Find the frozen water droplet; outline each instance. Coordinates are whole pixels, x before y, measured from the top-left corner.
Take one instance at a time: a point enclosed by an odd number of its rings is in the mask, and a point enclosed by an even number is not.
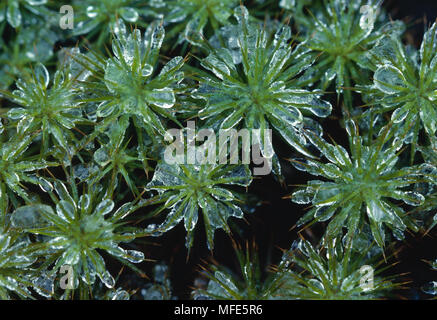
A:
[[[422,288],[421,288],[423,292],[433,295],[437,295],[437,282],[435,281],[425,284]]]
[[[133,250],[127,250],[126,252],[126,256],[125,256],[127,260],[133,263],[139,263],[145,260],[143,259],[145,258],[143,253],[139,251]]]
[[[399,123],[404,121],[408,115],[409,114],[409,110],[410,109],[401,107],[395,110],[392,115],[392,121],[395,123]]]
[[[299,204],[307,204],[311,202],[314,196],[314,194],[312,191],[310,192],[306,189],[304,190],[300,190],[292,194],[292,201]]]
[[[113,288],[115,284],[115,281],[111,274],[107,271],[104,271],[106,272],[102,275],[99,275],[99,277],[103,283],[104,283],[106,287],[111,288]]]
[[[139,16],[138,12],[134,9],[129,7],[123,7],[125,8],[121,8],[120,12],[123,19],[129,22],[135,22],[138,20]]]
[[[149,93],[148,96],[148,101],[153,104],[161,108],[163,108],[167,109],[173,107],[176,101],[176,99],[173,90],[170,88],[165,88],[161,89],[156,89]]]
[[[219,79],[223,80],[224,77],[223,74],[230,75],[230,70],[225,63],[214,54],[211,54],[201,62],[201,65],[207,69],[213,72]]]
[[[98,13],[98,9],[96,7],[92,6],[88,6],[86,9],[86,14],[89,18],[93,18],[97,17]]]
[[[113,27],[114,33],[117,37],[119,39],[124,39],[126,34],[127,33],[125,24],[124,24],[123,20],[119,19],[114,23]]]
[[[393,66],[389,65],[381,66],[375,73],[374,78],[374,84],[377,88],[385,93],[390,94],[394,94],[398,92],[401,88],[405,86],[406,81],[401,71]]]
[[[373,200],[372,200],[367,203],[367,212],[370,218],[377,222],[378,222],[382,221],[385,215],[385,212],[383,208],[381,203],[379,201],[377,202]]]
[[[106,148],[102,147],[96,151],[94,155],[94,159],[99,165],[103,166],[107,164],[110,160],[110,157],[108,153],[107,152]]]
[[[46,68],[43,64],[39,63],[35,66],[35,68],[34,72],[35,72],[36,83],[42,84],[45,87],[43,88],[47,88],[49,84],[49,78],[50,80],[49,74]]]
[[[404,192],[405,196],[403,199],[404,202],[410,205],[414,206],[418,206],[422,204],[425,200],[425,197],[422,195],[418,193],[414,192]]]

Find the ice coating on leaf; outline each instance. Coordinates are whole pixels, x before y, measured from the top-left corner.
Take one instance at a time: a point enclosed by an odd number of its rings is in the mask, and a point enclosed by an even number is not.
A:
[[[431,295],[437,295],[437,281],[433,281],[426,284],[421,288],[423,292],[424,292]]]
[[[305,189],[306,190],[300,190],[293,193],[292,197],[292,201],[299,204],[307,204],[311,202],[314,196],[314,193]]]
[[[54,291],[54,278],[48,274],[44,274],[39,277],[33,280],[33,287],[37,293],[44,297],[49,298],[53,295]]]
[[[13,225],[18,228],[36,228],[47,225],[47,221],[44,219],[43,212],[47,212],[54,213],[51,207],[44,205],[28,205],[20,207],[13,212],[11,219]]]
[[[138,12],[133,8],[127,7],[123,7],[122,9],[121,7],[120,13],[123,19],[129,22],[135,22],[138,20],[139,16]]]
[[[40,63],[36,65],[35,70],[35,75],[36,83],[42,84],[43,86],[43,88],[47,88],[49,84],[50,77],[48,71],[44,65]]]
[[[126,256],[125,256],[127,260],[133,263],[139,263],[143,261],[144,261],[144,255],[142,252],[135,250],[127,250],[126,252]]]
[[[109,295],[109,299],[112,300],[130,300],[130,296],[128,292],[119,288],[115,292],[111,292]]]
[[[95,209],[95,214],[101,215],[104,216],[108,214],[113,210],[114,206],[115,205],[113,201],[109,199],[105,199],[98,204]]]
[[[75,213],[76,209],[73,204],[67,201],[63,200],[61,200],[56,206],[56,211],[58,215],[59,216],[68,223],[71,221],[75,219]]]
[[[99,277],[103,283],[104,283],[107,288],[113,288],[115,285],[115,280],[111,274],[107,271],[102,275],[99,274]]]
[[[224,27],[220,30],[220,34],[225,41],[225,47],[215,38],[211,39],[214,48],[210,48],[208,56],[201,61],[201,65],[212,73],[201,77],[199,89],[194,90],[193,98],[206,100],[206,106],[198,112],[200,117],[207,120],[208,124],[219,123],[221,129],[237,129],[243,127],[252,130],[260,130],[265,132],[271,128],[278,133],[292,146],[306,155],[311,156],[306,149],[307,142],[301,131],[304,123],[308,122],[302,113],[308,111],[316,116],[326,117],[331,113],[332,107],[330,103],[321,99],[321,91],[307,91],[299,81],[300,72],[313,63],[315,57],[310,55],[309,50],[300,45],[293,47],[290,43],[292,35],[290,27],[286,25],[272,26],[267,27],[250,20],[246,7],[237,7],[234,14],[239,24]],[[272,158],[274,154],[272,147],[267,144],[271,136],[261,133],[260,138],[261,153],[268,158]],[[279,162],[274,157],[275,167],[274,173],[280,171]],[[239,70],[244,71],[241,76]]]
[[[163,89],[156,89],[149,93],[148,96],[148,101],[153,104],[161,108],[167,109],[173,107],[176,101],[176,99],[173,90],[170,88],[165,88]]]
[[[395,93],[399,91],[398,87],[404,87],[405,79],[402,74],[399,70],[392,66],[382,66],[377,70],[375,74],[374,79],[375,86],[385,93],[391,94]]]
[[[187,232],[186,247],[191,248],[194,230],[197,223],[199,212],[203,214],[207,236],[208,247],[213,248],[214,231],[220,227],[229,233],[227,222],[228,217],[243,218],[243,212],[238,205],[236,193],[227,189],[226,185],[234,184],[245,186],[251,183],[251,175],[247,166],[239,165],[215,165],[209,164],[199,165],[167,164],[161,161],[157,167],[151,182],[147,185],[147,189],[156,190],[160,193],[160,198],[166,200],[162,209],[171,209],[162,225],[150,225],[144,230],[154,236],[159,236],[173,228],[183,220]]]
[[[386,142],[386,132],[390,128],[384,127],[378,138],[369,145],[365,145],[363,140],[358,134],[356,126],[352,120],[346,120],[346,129],[350,137],[350,154],[344,147],[327,143],[323,138],[312,132],[305,130],[305,134],[312,144],[317,147],[330,163],[325,164],[319,161],[307,159],[293,159],[292,164],[298,169],[317,176],[321,176],[333,182],[324,182],[316,180],[309,181],[307,188],[296,192],[291,197],[292,201],[301,204],[311,203],[313,207],[300,219],[298,224],[302,225],[313,220],[321,221],[330,220],[325,236],[330,237],[337,236],[341,231],[342,226],[347,227],[349,236],[354,234],[363,218],[361,211],[364,206],[370,222],[371,232],[380,247],[383,247],[385,238],[384,225],[390,226],[396,238],[403,238],[403,232],[408,228],[414,231],[419,229],[416,220],[406,215],[399,205],[392,203],[390,199],[401,200],[410,206],[419,206],[426,200],[422,194],[407,190],[421,182],[422,172],[426,171],[419,167],[403,168],[396,167],[398,160],[398,150],[402,147],[405,137],[398,136]]]

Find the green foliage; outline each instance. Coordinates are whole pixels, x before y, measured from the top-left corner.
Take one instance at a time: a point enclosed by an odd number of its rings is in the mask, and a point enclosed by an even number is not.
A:
[[[170,165],[164,162],[160,162],[157,167],[152,180],[146,187],[150,190],[156,190],[160,193],[159,202],[165,202],[158,212],[167,209],[172,209],[165,221],[159,226],[151,225],[147,228],[154,236],[159,236],[176,226],[183,218],[185,228],[187,232],[186,247],[191,248],[194,239],[193,232],[198,221],[199,208],[203,214],[208,246],[212,251],[214,244],[214,234],[216,229],[221,228],[230,234],[230,229],[227,223],[229,217],[243,218],[243,212],[238,205],[238,195],[224,186],[234,185],[246,187],[251,183],[252,178],[248,167],[243,165],[234,165],[190,164],[184,165],[176,164]]]
[[[353,121],[347,120],[347,127],[350,143],[350,155],[341,145],[332,145],[310,131],[307,136],[329,162],[328,164],[309,159],[295,160],[293,163],[297,169],[306,171],[313,175],[320,176],[333,182],[315,180],[309,181],[306,188],[295,192],[292,197],[293,202],[304,204],[311,203],[313,207],[297,224],[302,225],[311,220],[318,221],[326,221],[332,219],[326,230],[326,235],[331,239],[342,233],[342,228],[347,227],[349,237],[353,237],[364,220],[365,215],[372,231],[372,235],[380,247],[384,247],[385,239],[384,225],[391,229],[397,239],[404,239],[403,232],[408,228],[417,232],[419,228],[414,218],[406,213],[394,200],[400,200],[409,205],[414,206],[421,205],[425,199],[423,195],[410,189],[415,184],[423,181],[422,176],[427,175],[425,166],[397,167],[400,150],[403,144],[402,136],[392,139],[392,133],[389,126],[384,128],[380,133],[379,138],[368,145],[363,144],[362,138],[358,135],[356,126]],[[436,181],[432,175],[430,183],[435,185]]]
[[[114,212],[114,202],[110,199],[106,198],[101,190],[93,188],[79,197],[77,188],[71,194],[63,183],[56,181],[54,186],[57,196],[51,192],[50,196],[55,204],[55,210],[50,206],[42,204],[34,204],[17,208],[12,215],[11,220],[13,226],[34,234],[42,235],[46,237],[37,253],[47,258],[39,269],[43,270],[48,267],[53,266],[47,273],[49,279],[54,277],[61,267],[65,265],[72,266],[74,271],[74,286],[77,287],[80,280],[88,285],[92,285],[97,277],[109,288],[113,288],[116,282],[106,268],[105,262],[98,250],[102,250],[119,260],[134,263],[138,263],[144,261],[144,254],[138,251],[122,249],[118,244],[132,241],[137,235],[133,229],[129,232],[121,230],[122,219],[129,215],[133,204],[127,203]]]
[[[50,137],[53,137],[53,142],[62,147],[65,151],[70,152],[69,144],[78,142],[70,130],[74,128],[76,123],[83,120],[79,102],[76,95],[73,86],[73,80],[68,72],[65,74],[60,69],[55,73],[50,87],[50,76],[48,71],[44,65],[38,64],[35,68],[33,74],[25,76],[27,77],[19,80],[15,83],[18,89],[11,93],[4,91],[0,91],[10,100],[19,105],[19,107],[12,108],[8,111],[7,116],[11,121],[16,122],[16,126],[17,134],[21,136],[35,131],[40,130],[42,135],[42,153],[47,153],[50,142]]]
[[[379,274],[388,267],[381,267],[383,261],[377,262],[369,249],[360,252],[355,251],[352,246],[344,245],[338,238],[327,242],[324,246],[317,248],[311,245],[309,241],[303,240],[293,243],[292,248],[285,253],[282,261],[278,268],[279,272],[286,273],[285,279],[287,279],[281,289],[281,293],[291,298],[317,300],[365,300],[386,297],[388,292],[401,285],[388,278],[384,278]],[[373,282],[368,284],[363,277],[369,272],[373,273]]]
[[[358,89],[369,96],[369,103],[381,106],[377,112],[383,113],[390,111],[394,111],[391,116],[391,120],[401,126],[412,126],[412,132],[409,140],[415,148],[418,144],[419,132],[422,128],[430,137],[435,136],[437,128],[437,105],[436,101],[437,83],[436,75],[437,71],[437,23],[434,23],[430,29],[426,31],[419,52],[411,47],[404,47],[398,38],[389,35],[381,39],[377,44],[367,55],[376,62],[377,68],[374,75],[374,84],[370,87]]]
[[[305,148],[306,140],[302,134],[303,125],[312,124],[312,120],[303,116],[311,114],[321,117],[326,117],[330,114],[332,107],[330,103],[319,98],[322,93],[317,90],[311,91],[305,90],[299,80],[299,74],[313,63],[315,57],[308,52],[301,43],[295,49],[290,41],[292,36],[290,27],[286,25],[281,26],[276,32],[270,32],[257,22],[251,22],[246,7],[236,8],[235,16],[239,24],[230,28],[222,28],[220,34],[227,45],[222,47],[215,48],[208,42],[204,43],[209,52],[209,56],[201,60],[201,65],[212,73],[201,72],[199,76],[200,88],[193,93],[195,97],[205,100],[205,107],[199,111],[199,117],[205,121],[204,126],[210,128],[227,129],[244,127],[250,129],[261,129],[260,143],[263,154],[267,157],[271,157],[273,150],[269,150],[264,131],[272,127],[291,145],[303,153],[309,154]]]
[[[86,0],[73,0],[73,7],[77,13],[77,24],[73,31],[73,35],[88,35],[88,37],[97,37],[96,46],[101,47],[107,40],[112,32],[116,30],[119,24],[118,19],[124,22],[146,27],[148,27],[142,17],[156,19],[162,17],[157,10],[165,5],[162,0],[153,0],[145,2],[136,0],[104,0],[100,1]]]
[[[32,278],[37,275],[29,268],[38,259],[32,250],[33,249],[27,236],[21,236],[18,234],[2,228],[0,232],[0,299],[5,300],[11,299],[11,292],[22,298],[32,298],[32,294],[28,289],[28,287],[33,287]]]
[[[206,258],[217,246],[216,229],[243,239],[260,224],[295,216],[300,230],[288,233],[290,242],[317,222],[321,222],[306,234],[312,241],[296,241],[279,262],[270,251],[266,262],[275,265],[268,270],[259,259],[259,249],[235,247],[239,271],[214,264],[204,269],[209,285],[196,288],[191,297],[198,299],[385,299],[400,288],[391,271],[387,272],[384,262],[405,239],[405,231],[422,238],[420,232],[433,233],[437,222],[437,22],[427,28],[420,49],[406,44],[404,22],[391,20],[379,1],[309,0],[167,0],[77,0],[61,2],[45,0],[4,0],[0,6],[0,299],[175,299],[181,289],[172,286],[172,279],[187,276],[171,264],[178,263],[180,249],[189,259]],[[243,162],[205,162],[197,148],[208,153],[212,150],[197,145],[202,134],[194,135],[195,154],[190,153],[190,132],[180,129],[191,123],[212,131],[229,134],[225,147],[218,145],[219,156],[243,154]],[[282,215],[263,216],[253,204],[262,205],[268,211],[282,195],[264,189],[279,181],[284,188],[292,188],[292,202],[310,206],[305,214],[284,211]],[[186,233],[185,248],[172,242],[171,255],[156,261],[148,246],[177,234],[176,226],[182,224]],[[247,164],[248,144],[268,160],[275,178],[257,176],[255,158]],[[74,30],[60,29],[60,5],[74,6]],[[183,161],[169,162],[168,152],[181,137],[186,142]],[[72,266],[73,287],[64,289],[60,280],[65,266]],[[363,265],[375,274],[372,290],[362,287]],[[436,281],[422,287],[424,293],[436,294]],[[206,242],[194,235],[202,228],[204,223]],[[250,134],[249,144],[242,135],[243,129]],[[239,131],[240,140],[232,141],[232,134]],[[325,141],[332,135],[340,144]]]
[[[349,108],[352,101],[351,90],[344,91],[345,88],[349,89],[353,84],[362,83],[364,79],[369,79],[369,75],[366,71],[366,54],[387,32],[395,37],[403,33],[404,25],[398,21],[390,22],[381,27],[377,20],[380,8],[376,1],[365,1],[325,0],[323,8],[313,13],[309,10],[313,18],[306,23],[306,46],[320,55],[313,68],[309,68],[305,76],[309,85],[319,81],[321,89],[326,90],[334,79],[337,94],[345,93],[345,105]],[[365,4],[367,9],[362,9]]]
[[[206,289],[196,289],[192,294],[194,299],[202,299],[204,298],[222,300],[262,300],[277,299],[277,293],[283,284],[282,281],[283,275],[279,273],[275,275],[271,275],[268,279],[264,280],[261,271],[256,247],[250,248],[248,243],[244,251],[240,246],[234,244],[236,255],[239,263],[242,280],[231,271],[223,267],[212,264],[209,268],[204,270],[205,274],[209,281]]]

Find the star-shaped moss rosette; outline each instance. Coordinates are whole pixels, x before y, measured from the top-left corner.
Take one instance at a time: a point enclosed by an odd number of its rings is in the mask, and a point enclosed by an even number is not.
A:
[[[47,9],[44,10],[44,5],[47,4],[48,0],[5,0],[0,3],[0,23],[5,20],[14,28],[18,28],[22,25],[23,19],[27,14],[32,14],[43,15],[47,13]]]
[[[95,52],[90,55],[79,54],[74,58],[75,62],[81,65],[89,75],[86,80],[81,82],[83,92],[86,93],[90,89],[93,93],[91,97],[83,99],[83,102],[99,102],[96,112],[97,117],[104,118],[101,122],[101,128],[123,115],[128,116],[133,120],[136,128],[143,129],[152,137],[165,134],[166,130],[162,120],[170,119],[178,123],[172,108],[177,104],[176,95],[185,90],[181,83],[184,78],[184,74],[181,70],[185,60],[179,56],[173,58],[159,70],[158,66],[159,54],[165,34],[164,28],[158,23],[150,24],[143,36],[138,28],[129,33],[124,23],[119,19],[112,45],[114,56],[106,60]]]
[[[412,126],[410,141],[413,149],[412,156],[417,148],[419,133],[422,128],[430,137],[435,136],[437,129],[437,23],[434,23],[425,34],[419,52],[411,47],[405,47],[397,37],[387,36],[381,39],[375,47],[368,53],[369,59],[373,59],[377,66],[374,76],[373,87],[359,87],[358,90],[367,96],[368,104],[382,106],[374,111],[380,113],[393,111],[390,119],[401,126]]]
[[[16,85],[18,89],[12,92],[0,90],[0,94],[18,105],[18,107],[14,107],[9,110],[6,115],[16,126],[17,134],[22,135],[38,132],[42,139],[41,155],[46,154],[49,148],[51,136],[53,142],[64,149],[68,154],[72,153],[74,144],[78,143],[78,140],[73,133],[71,129],[75,128],[77,122],[85,121],[82,117],[82,111],[73,86],[74,80],[70,75],[68,71],[64,72],[59,69],[52,78],[52,82],[50,86],[50,76],[48,71],[44,65],[39,63],[35,67],[32,74],[17,80]]]
[[[370,300],[385,297],[394,289],[400,287],[401,283],[394,281],[397,276],[383,277],[379,274],[391,266],[382,266],[384,259],[380,259],[376,256],[369,254],[369,247],[356,251],[350,246],[343,244],[340,239],[334,239],[321,246],[313,246],[309,241],[303,240],[295,241],[290,249],[284,253],[281,263],[276,268],[276,272],[284,273],[282,286],[279,293],[289,299],[320,300]]]
[[[244,165],[186,164],[168,164],[163,161],[158,164],[151,182],[145,187],[149,190],[157,190],[159,194],[159,201],[153,202],[156,204],[163,203],[156,214],[160,213],[166,209],[171,209],[164,222],[160,225],[151,225],[146,229],[154,236],[159,236],[170,230],[183,220],[187,233],[186,246],[189,250],[193,246],[194,230],[198,221],[199,211],[202,213],[206,231],[208,248],[212,250],[214,246],[214,236],[215,230],[220,228],[229,233],[230,229],[227,222],[229,217],[242,218],[244,213],[239,206],[239,196],[234,192],[225,187],[234,185],[246,187],[251,183],[252,179],[249,168]]]
[[[120,243],[129,243],[137,237],[136,230],[122,228],[123,219],[131,213],[134,206],[130,203],[126,203],[114,212],[114,203],[111,199],[105,198],[101,188],[89,188],[88,192],[80,196],[76,187],[71,194],[63,183],[56,181],[54,185],[57,196],[53,193],[49,194],[56,205],[54,210],[51,206],[42,204],[34,204],[20,207],[13,212],[11,218],[12,225],[16,228],[35,234],[44,236],[37,253],[44,261],[38,268],[47,274],[49,279],[53,279],[62,266],[71,266],[73,270],[73,283],[76,288],[81,280],[87,285],[92,285],[97,277],[109,288],[114,287],[115,281],[107,269],[105,261],[100,252],[104,252],[136,270],[132,263],[141,263],[144,259],[144,253],[134,250],[126,250],[120,247]],[[54,288],[53,282],[49,287]]]
[[[73,30],[73,35],[84,35],[89,39],[93,38],[97,39],[95,43],[98,48],[103,46],[110,37],[112,31],[116,30],[118,23],[119,18],[125,23],[129,23],[136,26],[140,26],[145,28],[149,25],[143,19],[160,19],[164,16],[158,11],[165,5],[164,1],[160,0],[143,1],[137,0],[74,0],[73,5],[75,12],[77,24]]]
[[[198,43],[192,39],[197,39],[201,36],[210,36],[222,26],[229,23],[228,19],[232,16],[234,8],[240,4],[240,0],[171,0],[166,2],[166,13],[164,17],[164,21],[169,30],[168,37],[172,38],[179,35],[179,42],[186,40],[194,44]],[[205,34],[205,28],[209,30]]]
[[[365,68],[367,63],[366,52],[371,49],[380,38],[389,33],[397,36],[403,32],[405,26],[399,21],[388,22],[380,27],[377,18],[381,7],[374,1],[325,0],[322,12],[312,13],[312,22],[310,23],[303,39],[307,39],[305,46],[320,55],[313,67],[308,69],[304,77],[308,84],[315,84],[323,90],[327,89],[334,79],[337,95],[344,93],[345,103],[348,108],[352,105],[352,96],[350,90],[343,90],[369,78],[369,74]]]
[[[59,165],[54,162],[47,161],[27,152],[33,140],[34,136],[30,135],[26,136],[18,135],[3,143],[0,142],[0,214],[6,214],[8,206],[9,199],[13,200],[14,206],[18,204],[17,195],[27,202],[31,202],[31,198],[23,183],[29,183],[38,185],[44,190],[49,190],[53,187],[45,178],[37,175],[37,171],[53,166]]]
[[[425,201],[425,197],[412,189],[416,185],[424,181],[435,185],[437,180],[432,181],[424,165],[417,165],[402,167],[398,165],[399,156],[403,142],[403,136],[392,138],[393,131],[387,126],[381,132],[378,139],[369,145],[364,145],[362,138],[358,135],[355,123],[349,119],[346,124],[350,143],[350,152],[346,151],[341,145],[327,143],[322,137],[308,131],[308,137],[329,162],[325,163],[310,159],[298,159],[293,161],[293,165],[299,170],[308,172],[313,175],[323,177],[326,181],[316,180],[309,181],[306,187],[293,193],[291,201],[301,204],[311,204],[312,208],[298,222],[299,227],[311,221],[315,222],[330,221],[325,234],[327,238],[332,238],[342,234],[344,226],[348,231],[348,237],[353,238],[362,224],[369,224],[373,237],[381,248],[385,246],[385,226],[389,228],[397,239],[404,239],[403,232],[408,229],[418,232],[419,226],[413,215],[406,213],[396,199],[410,206],[419,206]]]
[[[0,300],[9,300],[18,297],[24,299],[34,299],[29,288],[33,288],[39,293],[40,288],[36,287],[32,281],[36,275],[35,271],[30,267],[38,260],[33,246],[27,236],[13,231],[4,224],[4,219],[0,219],[2,225],[0,227]]]
[[[271,150],[266,143],[265,131],[272,127],[285,141],[298,150],[310,156],[305,147],[307,142],[301,131],[306,124],[313,121],[305,115],[314,115],[320,117],[327,117],[331,112],[332,107],[330,103],[321,99],[322,91],[308,91],[300,84],[299,73],[311,66],[315,58],[301,44],[293,49],[291,29],[285,24],[274,33],[267,32],[265,27],[255,22],[250,22],[248,12],[245,7],[238,7],[234,12],[239,24],[231,29],[224,27],[222,35],[226,45],[215,49],[207,41],[203,44],[208,50],[209,55],[201,61],[201,65],[209,71],[208,73],[198,70],[198,79],[201,86],[193,92],[193,97],[203,99],[205,106],[200,110],[198,115],[204,121],[204,127],[227,130],[245,128],[250,130],[255,129],[261,129],[260,146],[266,157],[271,157]]]
[[[129,188],[135,195],[139,196],[139,192],[132,174],[133,169],[141,169],[142,166],[139,160],[138,151],[133,148],[128,148],[128,142],[126,138],[126,130],[129,124],[129,118],[122,116],[119,121],[110,125],[104,135],[99,140],[101,147],[95,151],[93,157],[95,162],[99,165],[101,169],[94,172],[95,174],[88,177],[90,185],[103,182],[108,191],[108,194],[112,194],[115,190],[117,186],[117,179],[120,175],[124,180]],[[106,176],[110,179],[105,180]]]
[[[244,251],[240,245],[234,243],[234,247],[240,268],[241,276],[236,274],[227,268],[212,263],[208,268],[202,267],[203,271],[203,275],[207,277],[209,281],[207,287],[203,289],[199,288],[193,291],[192,295],[195,300],[211,299],[212,300],[269,300],[278,298],[278,292],[283,284],[283,274],[279,273],[274,273],[268,276],[267,279],[263,279],[263,275],[261,271],[259,259],[257,253],[258,249],[254,245],[251,249],[247,243]]]

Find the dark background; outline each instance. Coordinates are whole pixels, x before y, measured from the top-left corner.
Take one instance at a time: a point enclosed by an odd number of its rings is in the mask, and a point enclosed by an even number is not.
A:
[[[231,220],[233,230],[238,230],[234,235],[235,240],[240,243],[247,240],[253,241],[257,244],[263,271],[271,264],[275,264],[279,262],[281,255],[279,248],[287,249],[298,236],[297,230],[289,230],[303,214],[305,210],[304,206],[294,204],[288,199],[282,198],[291,194],[294,188],[291,184],[303,184],[312,177],[299,172],[289,165],[286,161],[282,161],[283,172],[286,178],[286,186],[283,187],[271,176],[256,179],[247,191],[266,201],[261,206],[257,207],[254,213],[245,215],[246,221]],[[174,295],[181,299],[188,299],[195,279],[199,276],[199,264],[206,265],[202,260],[210,261],[211,256],[220,264],[228,267],[239,274],[239,267],[230,238],[223,230],[218,230],[215,235],[215,247],[213,253],[207,249],[203,222],[200,218],[196,229],[194,245],[187,261],[187,251],[185,247],[185,237],[186,233],[182,223],[162,237],[150,240],[145,247],[149,258],[167,262],[170,267],[171,279]],[[395,246],[401,250],[397,257],[400,263],[391,269],[390,274],[409,273],[401,279],[411,281],[407,289],[396,292],[396,296],[401,299],[426,299],[431,297],[421,293],[420,287],[427,282],[437,279],[437,272],[431,270],[429,266],[423,260],[432,260],[437,258],[436,232],[434,231],[427,236],[419,235],[407,235],[407,240]],[[437,0],[431,0],[427,1],[423,0],[406,1],[386,0],[383,5],[390,13],[393,19],[401,19],[408,23],[408,31],[405,41],[416,46],[420,45],[425,28],[437,19]],[[343,145],[347,145],[346,137],[343,131],[339,131],[338,119],[341,115],[335,113],[323,125],[324,129],[338,142]],[[322,224],[318,224],[309,231],[301,234],[308,240],[317,239],[324,227]],[[279,156],[285,158],[291,155],[291,148],[275,139],[275,150],[279,150]],[[151,276],[154,263],[144,263],[141,267]]]

